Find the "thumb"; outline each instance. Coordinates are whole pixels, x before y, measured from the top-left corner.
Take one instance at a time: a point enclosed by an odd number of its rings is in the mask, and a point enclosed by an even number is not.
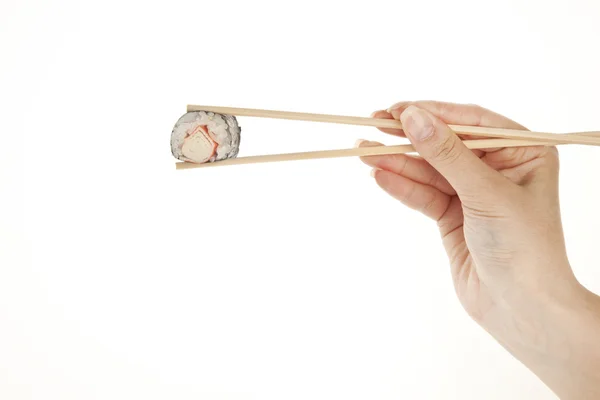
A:
[[[492,192],[497,192],[499,187],[506,185],[506,181],[502,175],[486,164],[462,143],[461,139],[443,122],[428,112],[414,106],[410,106],[400,115],[394,113],[394,119],[400,117],[405,133],[419,154],[435,168],[454,188],[459,196],[479,197]]]

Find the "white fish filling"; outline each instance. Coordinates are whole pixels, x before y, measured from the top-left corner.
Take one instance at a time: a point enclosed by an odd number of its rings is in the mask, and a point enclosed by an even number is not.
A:
[[[194,134],[186,139],[185,139],[181,149],[182,154],[185,158],[194,162],[201,163],[208,162],[213,155],[215,146],[214,141],[202,131],[199,130],[198,133]]]

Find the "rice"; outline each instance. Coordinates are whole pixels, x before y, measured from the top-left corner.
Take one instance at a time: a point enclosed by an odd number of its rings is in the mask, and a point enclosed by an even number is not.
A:
[[[239,150],[241,131],[239,124],[234,116],[202,111],[185,113],[176,123],[171,134],[171,150],[174,157],[182,161],[200,163],[213,162],[237,157]]]

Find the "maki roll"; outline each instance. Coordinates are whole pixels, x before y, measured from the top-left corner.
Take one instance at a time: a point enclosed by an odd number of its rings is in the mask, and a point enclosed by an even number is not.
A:
[[[231,115],[218,114],[211,112],[195,111],[184,114],[176,123],[171,134],[171,150],[174,157],[182,161],[196,163],[205,163],[234,158],[238,155],[241,135],[241,129],[235,117]]]

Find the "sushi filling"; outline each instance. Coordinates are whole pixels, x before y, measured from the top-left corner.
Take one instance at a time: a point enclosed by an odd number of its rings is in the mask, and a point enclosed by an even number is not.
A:
[[[187,134],[185,138],[181,149],[184,157],[194,162],[201,163],[209,161],[217,152],[218,144],[209,131],[207,126],[201,125],[196,127],[193,131]]]

